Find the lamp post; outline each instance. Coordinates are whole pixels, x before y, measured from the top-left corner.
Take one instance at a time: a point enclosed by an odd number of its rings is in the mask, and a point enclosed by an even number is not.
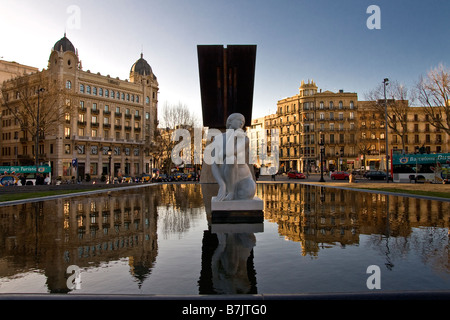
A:
[[[107,181],[111,182],[111,165],[112,155],[112,151],[110,147],[108,151],[109,168],[109,180]]]
[[[389,170],[388,166],[389,160],[388,141],[388,137],[387,112],[387,104],[386,91],[386,87],[388,84],[389,80],[390,79],[386,78],[383,80],[384,88],[385,116],[385,142],[386,162],[386,183],[389,183]]]
[[[320,159],[321,173],[321,177],[319,181],[320,182],[325,182],[323,174],[323,164],[325,149],[324,143],[322,138],[321,138],[319,143],[320,151]]]
[[[43,88],[39,88],[36,92],[38,95],[37,113],[36,118],[36,128],[35,147],[35,158],[36,174],[36,178],[37,178],[39,163],[39,149],[39,134],[40,128],[39,124],[40,120],[40,93],[45,91],[45,89]]]

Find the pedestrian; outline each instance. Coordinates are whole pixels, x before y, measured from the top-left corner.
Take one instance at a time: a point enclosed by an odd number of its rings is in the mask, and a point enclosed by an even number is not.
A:
[[[25,175],[21,175],[20,180],[22,186],[25,186],[26,184],[26,179]]]

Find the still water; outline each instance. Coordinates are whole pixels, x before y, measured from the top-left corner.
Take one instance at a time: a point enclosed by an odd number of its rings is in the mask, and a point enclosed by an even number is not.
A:
[[[216,191],[209,185],[189,184],[167,184],[87,196],[67,198],[0,208],[0,293],[155,294],[173,295],[224,294],[283,294],[385,291],[450,290],[449,233],[450,202],[444,202],[294,184],[259,184],[257,193],[265,202],[263,219],[246,219],[239,221],[216,221],[209,210],[208,198]],[[368,289],[368,283],[377,284],[381,289]],[[369,266],[378,266],[379,272],[368,271]]]

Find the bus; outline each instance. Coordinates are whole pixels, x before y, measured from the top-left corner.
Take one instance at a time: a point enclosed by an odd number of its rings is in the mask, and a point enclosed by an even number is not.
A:
[[[391,171],[392,173],[394,182],[409,182],[413,181],[418,182],[447,183],[450,178],[450,153],[424,154],[412,154],[392,153]]]
[[[21,181],[20,180],[21,176],[25,176],[27,185],[36,185],[36,166],[0,166],[0,186],[21,185]],[[49,176],[51,181],[51,167],[47,165],[43,165],[38,167],[38,173],[47,176]]]

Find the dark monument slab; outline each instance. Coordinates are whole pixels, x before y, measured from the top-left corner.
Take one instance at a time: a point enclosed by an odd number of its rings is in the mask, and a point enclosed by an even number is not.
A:
[[[203,126],[218,129],[225,129],[226,121],[229,115],[233,113],[239,113],[243,114],[246,120],[245,126],[250,126],[252,117],[252,108],[256,59],[256,45],[228,45],[226,48],[221,45],[197,45],[198,57],[202,106]]]

